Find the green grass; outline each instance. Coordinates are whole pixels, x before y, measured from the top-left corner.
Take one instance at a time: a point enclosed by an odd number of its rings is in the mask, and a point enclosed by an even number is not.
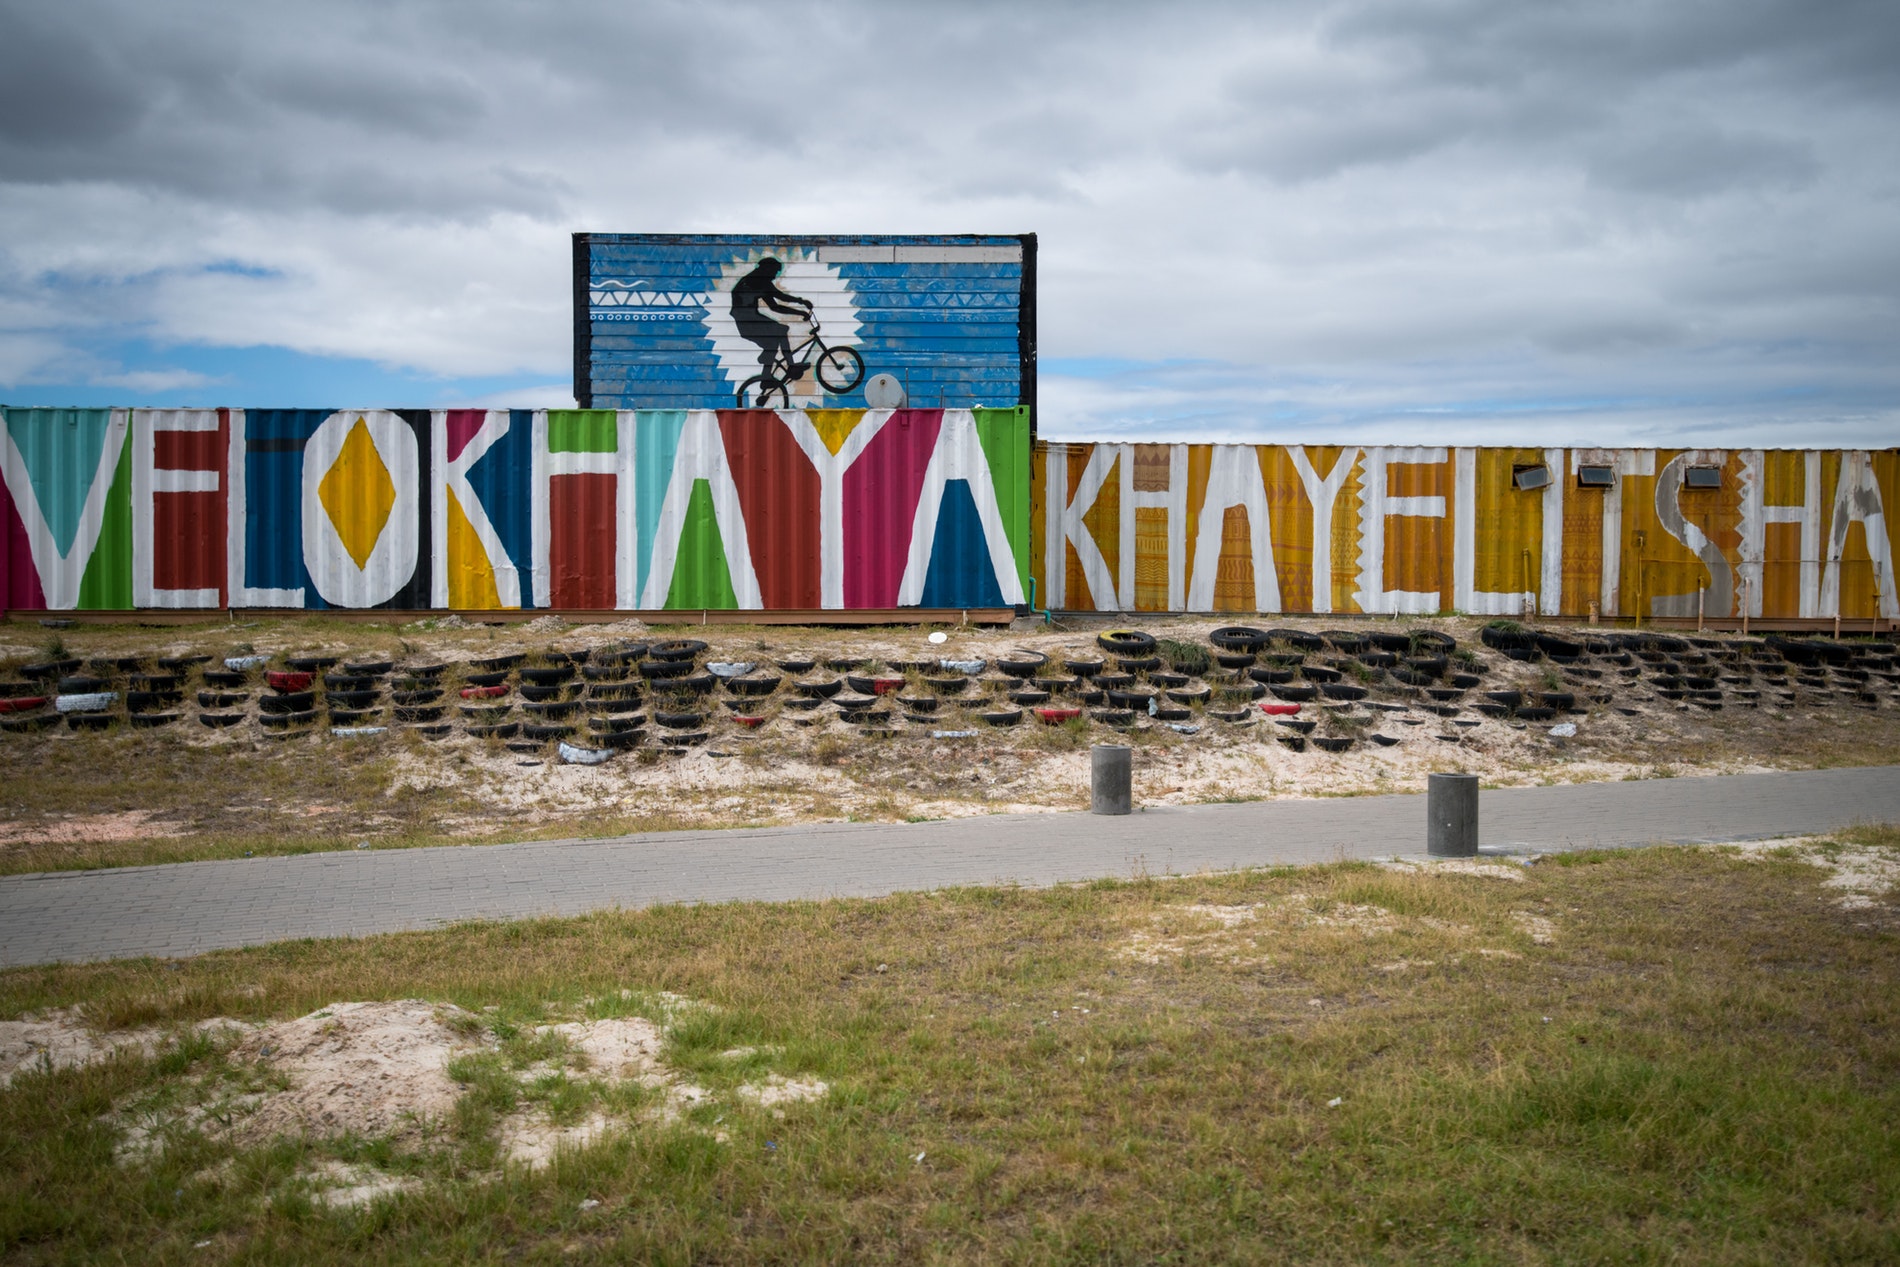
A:
[[[160,1057],[24,1078],[0,1102],[0,1259],[12,1263],[117,1261],[1046,1262],[1264,1261],[1677,1262],[1896,1261],[1900,1248],[1900,906],[1842,911],[1813,867],[1710,850],[1661,849],[1565,857],[1528,870],[1524,881],[1389,872],[1358,864],[1041,889],[974,889],[864,901],[676,907],[345,941],[293,943],[184,961],[60,967],[0,973],[0,1015],[75,1004],[106,1026],[298,1015],[342,999],[427,997],[480,1012],[499,1045],[454,1066],[467,1091],[449,1137],[431,1149],[379,1140],[283,1141],[245,1150],[189,1137],[154,1161],[117,1165],[104,1113],[146,1096],[209,1095],[239,1076],[202,1040]],[[716,1097],[672,1126],[643,1125],[534,1173],[494,1171],[493,1122],[525,1097],[560,1119],[638,1109],[558,1070],[524,1085],[518,1071],[561,1058],[540,1017],[630,1015],[669,1020],[667,1061]],[[298,1170],[320,1157],[366,1162],[421,1181],[417,1190],[355,1211],[328,1211],[301,1193]],[[737,1104],[730,1089],[766,1069],[825,1078],[832,1095],[775,1117]],[[1258,918],[1228,931],[1181,908],[1261,903]],[[1148,964],[1123,954],[1135,934],[1178,939],[1182,952]],[[1302,921],[1385,910],[1386,931]],[[1900,849],[1900,830],[1860,831],[1855,843]],[[1522,931],[1526,912],[1555,924],[1548,946]],[[713,1005],[670,1011],[661,990]]]

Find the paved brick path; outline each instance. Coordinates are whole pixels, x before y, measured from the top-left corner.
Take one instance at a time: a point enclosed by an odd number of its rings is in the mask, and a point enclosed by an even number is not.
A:
[[[1120,819],[1077,814],[1001,816],[907,825],[833,824],[754,830],[661,833],[596,840],[335,853],[0,878],[0,966],[149,955],[170,957],[299,937],[330,937],[424,928],[459,920],[564,914],[675,901],[821,898],[997,882],[1027,883],[1423,853],[1424,797],[1409,795],[1263,802],[1150,810]],[[1482,845],[1556,850],[1677,841],[1732,840],[1821,831],[1861,821],[1900,821],[1900,766],[1490,790],[1481,797]]]

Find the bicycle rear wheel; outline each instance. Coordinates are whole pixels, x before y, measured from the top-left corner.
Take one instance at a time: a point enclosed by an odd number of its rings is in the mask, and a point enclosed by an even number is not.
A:
[[[832,394],[842,394],[855,388],[864,377],[865,367],[861,356],[853,347],[828,347],[816,362],[815,373],[820,385]]]
[[[739,408],[758,408],[787,407],[789,402],[785,384],[776,378],[756,374],[743,382],[734,395]]]

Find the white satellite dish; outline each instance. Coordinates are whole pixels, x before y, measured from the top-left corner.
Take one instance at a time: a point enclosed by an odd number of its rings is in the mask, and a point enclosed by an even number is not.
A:
[[[907,401],[907,394],[902,384],[893,374],[879,373],[870,377],[865,386],[865,398],[868,408],[891,409],[903,408]]]

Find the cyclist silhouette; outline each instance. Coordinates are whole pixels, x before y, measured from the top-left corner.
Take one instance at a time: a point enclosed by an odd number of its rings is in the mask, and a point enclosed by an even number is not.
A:
[[[778,259],[768,256],[735,284],[731,293],[731,313],[740,335],[761,348],[759,360],[764,378],[788,383],[799,379],[809,363],[794,362],[789,337],[789,325],[773,319],[765,310],[793,317],[812,318],[814,308],[813,303],[780,290],[775,281],[784,268]],[[786,367],[782,377],[774,373],[775,363]]]

